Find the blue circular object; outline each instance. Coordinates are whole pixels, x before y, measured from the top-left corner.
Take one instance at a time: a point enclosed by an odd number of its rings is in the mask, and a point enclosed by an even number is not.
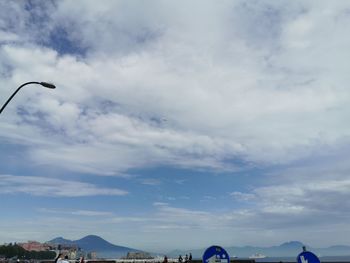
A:
[[[313,253],[308,251],[303,251],[305,252],[300,253],[297,258],[298,263],[320,263],[320,261],[318,257]]]
[[[230,263],[230,259],[228,254],[222,247],[218,246],[212,246],[208,248],[207,248],[204,253],[203,256],[202,261],[203,259],[203,263]]]

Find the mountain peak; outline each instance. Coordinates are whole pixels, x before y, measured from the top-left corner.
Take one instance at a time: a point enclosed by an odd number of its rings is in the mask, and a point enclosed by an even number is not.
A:
[[[305,245],[301,242],[299,241],[288,241],[290,242],[286,242],[280,245],[280,247],[289,248],[300,248],[300,249]]]
[[[57,237],[49,241],[48,242],[48,243],[59,244],[70,244],[73,242],[70,240],[66,239],[62,237]]]
[[[88,235],[78,240],[71,241],[71,240],[64,239],[63,237],[59,237],[49,241],[50,243],[61,244],[67,244],[76,245],[84,250],[84,251],[89,252],[93,251],[97,252],[101,255],[115,256],[119,257],[120,256],[125,256],[128,252],[132,252],[141,251],[136,249],[120,246],[115,245],[105,240],[99,236],[95,235]]]
[[[101,240],[106,241],[104,239],[99,236],[95,235],[88,235],[80,239],[81,240],[85,239],[86,240]]]

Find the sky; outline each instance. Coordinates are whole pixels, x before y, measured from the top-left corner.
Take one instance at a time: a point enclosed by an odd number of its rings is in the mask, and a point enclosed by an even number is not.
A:
[[[98,235],[115,244],[151,251],[204,248],[214,244],[224,246],[271,246],[295,239],[316,248],[339,244],[350,245],[350,165],[348,158],[350,151],[350,90],[350,49],[350,1],[301,0],[289,1],[192,0],[188,1],[134,0],[71,0],[43,1],[0,1],[0,106],[19,85],[28,81],[45,81],[54,83],[57,87],[54,91],[37,85],[25,86],[13,99],[0,116],[0,243],[31,240],[46,241],[59,236],[74,240],[90,234]]]

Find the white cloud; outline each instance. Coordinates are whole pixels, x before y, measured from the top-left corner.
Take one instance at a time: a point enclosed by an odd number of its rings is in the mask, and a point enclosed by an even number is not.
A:
[[[6,87],[13,87],[22,81],[34,78],[51,80],[57,84],[57,90],[51,91],[29,87],[9,106],[3,120],[6,127],[2,132],[2,140],[20,136],[19,127],[28,129],[33,136],[22,136],[23,140],[56,141],[55,149],[47,145],[28,148],[33,160],[40,163],[53,164],[61,161],[66,169],[103,174],[117,174],[130,168],[164,163],[196,168],[233,169],[226,160],[237,158],[256,163],[283,163],[309,156],[340,140],[347,144],[348,128],[347,122],[349,94],[346,89],[348,78],[346,73],[347,63],[341,56],[346,50],[347,35],[338,30],[331,30],[330,23],[337,29],[341,23],[347,21],[344,11],[346,4],[336,4],[331,9],[323,4],[302,3],[283,6],[277,3],[262,2],[255,7],[239,2],[233,4],[229,2],[193,4],[198,12],[189,14],[187,5],[175,4],[165,5],[155,1],[146,4],[140,16],[133,13],[141,7],[123,2],[106,1],[99,9],[91,2],[83,5],[78,2],[63,1],[47,9],[51,11],[51,19],[45,24],[48,29],[65,25],[63,21],[69,21],[73,25],[67,34],[71,41],[81,39],[81,44],[88,49],[87,57],[59,56],[55,51],[35,45],[2,45],[0,52],[12,69],[11,77],[6,79]],[[259,42],[275,23],[279,23],[269,41],[257,46],[251,44]],[[321,28],[332,35],[329,39],[320,39]],[[18,34],[23,38],[23,28],[5,34]],[[242,26],[260,31],[253,32],[237,30]],[[15,108],[26,111],[14,116]],[[20,7],[13,4],[18,12],[26,12]],[[254,11],[256,19],[246,15]],[[9,88],[3,91],[10,93]],[[78,153],[86,153],[80,157]],[[166,122],[158,121],[165,118]]]
[[[113,213],[109,211],[105,211],[85,210],[71,210],[67,209],[63,210],[62,209],[46,208],[39,208],[38,211],[42,213],[56,214],[63,215],[69,215],[80,216],[102,217],[113,216]]]
[[[44,177],[26,176],[0,175],[0,194],[12,194],[23,193],[38,196],[66,197],[81,197],[86,196],[109,195],[114,195],[119,196],[128,194],[128,192],[120,189],[114,188],[109,188],[99,187],[93,184],[83,182],[62,180],[60,179],[48,178]]]
[[[9,42],[18,40],[18,35],[4,31],[0,30],[0,43],[3,42]]]
[[[146,179],[142,179],[141,183],[145,185],[156,186],[161,184],[161,181],[156,179],[150,178],[144,178]]]
[[[153,205],[156,206],[167,206],[168,204],[169,203],[161,202],[154,202]]]
[[[220,30],[215,31],[217,41],[211,50],[200,42],[190,45],[175,38],[180,36],[184,42],[195,38],[190,34],[202,27],[191,20],[183,22],[191,24],[184,32],[173,34],[175,30],[183,29],[174,16],[167,19],[162,15],[152,18],[153,11],[147,10],[140,20],[151,28],[157,24],[151,20],[164,19],[167,30],[156,39],[152,47],[145,46],[142,52],[104,56],[97,54],[82,61],[78,61],[71,57],[58,58],[49,50],[32,49],[4,46],[3,51],[16,66],[13,79],[23,78],[23,74],[35,76],[45,68],[45,75],[56,82],[59,88],[53,93],[42,92],[38,100],[31,97],[32,103],[17,102],[26,105],[31,115],[44,110],[47,124],[57,131],[61,131],[73,141],[72,149],[100,152],[112,143],[116,151],[109,154],[125,165],[120,166],[108,161],[109,173],[139,165],[144,166],[145,154],[157,162],[168,162],[188,166],[208,166],[216,169],[225,167],[223,161],[237,156],[255,162],[284,162],[308,156],[313,149],[319,147],[319,142],[330,145],[336,140],[343,140],[348,134],[345,120],[348,110],[346,102],[350,96],[344,86],[346,82],[319,70],[320,63],[311,64],[314,60],[306,60],[302,55],[306,51],[290,51],[290,41],[297,41],[295,33],[302,34],[303,30],[313,30],[310,25],[314,17],[311,4],[309,12],[301,14],[294,20],[287,16],[279,22],[283,30],[274,37],[274,41],[280,41],[281,51],[273,53],[266,64],[264,50],[258,51],[232,37],[232,42],[221,42],[228,32],[222,25],[226,20],[217,16],[210,26]],[[74,29],[81,30],[79,21],[104,19],[99,23],[83,29],[89,31],[81,33],[92,37],[91,32],[104,32],[136,19],[129,11],[121,18],[109,16],[111,10],[126,10],[131,6],[120,3],[107,2],[111,7],[96,10],[92,3],[85,4],[83,17],[73,15],[78,5],[67,1],[58,6],[57,15],[70,7],[71,12],[64,12],[65,16],[77,22]],[[166,116],[167,122],[158,127],[154,127],[150,118],[160,118]],[[311,42],[311,47],[317,46],[317,54],[327,48],[327,40],[322,43]],[[106,166],[106,162],[97,160],[91,169],[95,171]],[[143,23],[138,21],[129,29],[136,34]],[[38,159],[52,149],[37,150],[34,155]],[[204,15],[211,10],[212,4],[201,6]],[[305,69],[304,74],[295,73],[294,65]],[[334,39],[339,41],[347,36],[334,33]],[[80,164],[66,164],[72,169],[79,170]],[[36,59],[34,66],[29,57],[34,51]],[[168,9],[152,1],[149,6]],[[220,52],[221,45],[229,45],[225,53]],[[325,16],[330,19],[338,14],[334,11]],[[104,47],[112,44],[107,41],[97,42]],[[113,23],[103,30],[97,30],[108,22]],[[265,12],[263,5],[253,12]],[[54,155],[47,161],[51,163],[59,157]],[[175,5],[182,16],[182,6]],[[316,20],[318,29],[324,21]],[[94,45],[95,41],[87,39],[88,45]],[[141,162],[130,160],[136,155]],[[102,141],[101,148],[97,146],[96,141]],[[122,153],[125,158],[119,159],[118,152]],[[214,5],[226,15],[221,6]],[[241,63],[230,62],[228,58]],[[277,12],[280,5],[275,5]],[[102,47],[94,47],[97,51]]]
[[[110,212],[97,211],[83,210],[80,210],[72,212],[72,215],[87,216],[109,216],[113,214]]]
[[[255,195],[250,193],[244,193],[236,191],[231,193],[230,192],[230,196],[231,196],[235,199],[239,201],[248,201],[253,200],[255,199]]]

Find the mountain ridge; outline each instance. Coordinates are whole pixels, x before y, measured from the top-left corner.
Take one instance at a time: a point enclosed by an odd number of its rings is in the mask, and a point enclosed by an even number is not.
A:
[[[125,256],[129,252],[137,252],[142,250],[140,250],[124,246],[115,245],[96,235],[89,235],[77,240],[69,240],[62,237],[57,237],[47,242],[59,245],[57,244],[65,245],[63,244],[71,245],[75,245],[82,249],[86,252],[93,252],[91,251],[97,252],[99,257],[118,257]]]
[[[237,256],[241,258],[246,258],[254,254],[259,253],[263,254],[269,257],[295,257],[302,251],[302,247],[305,246],[307,250],[311,251],[318,255],[325,256],[350,256],[350,246],[342,245],[335,245],[324,248],[313,248],[299,241],[288,241],[279,245],[262,247],[256,246],[236,246],[224,247],[231,257],[233,256]],[[99,257],[108,257],[115,258],[125,256],[129,252],[146,252],[141,250],[123,246],[115,245],[96,235],[89,235],[77,240],[70,240],[62,237],[58,237],[48,241],[50,243],[76,245],[81,248],[86,252],[96,251]],[[201,258],[206,248],[201,248],[199,249],[190,249],[186,250],[176,249],[165,254],[171,257],[177,258],[180,255],[185,255],[191,252],[194,258]],[[149,253],[152,254],[163,254],[165,253]]]

